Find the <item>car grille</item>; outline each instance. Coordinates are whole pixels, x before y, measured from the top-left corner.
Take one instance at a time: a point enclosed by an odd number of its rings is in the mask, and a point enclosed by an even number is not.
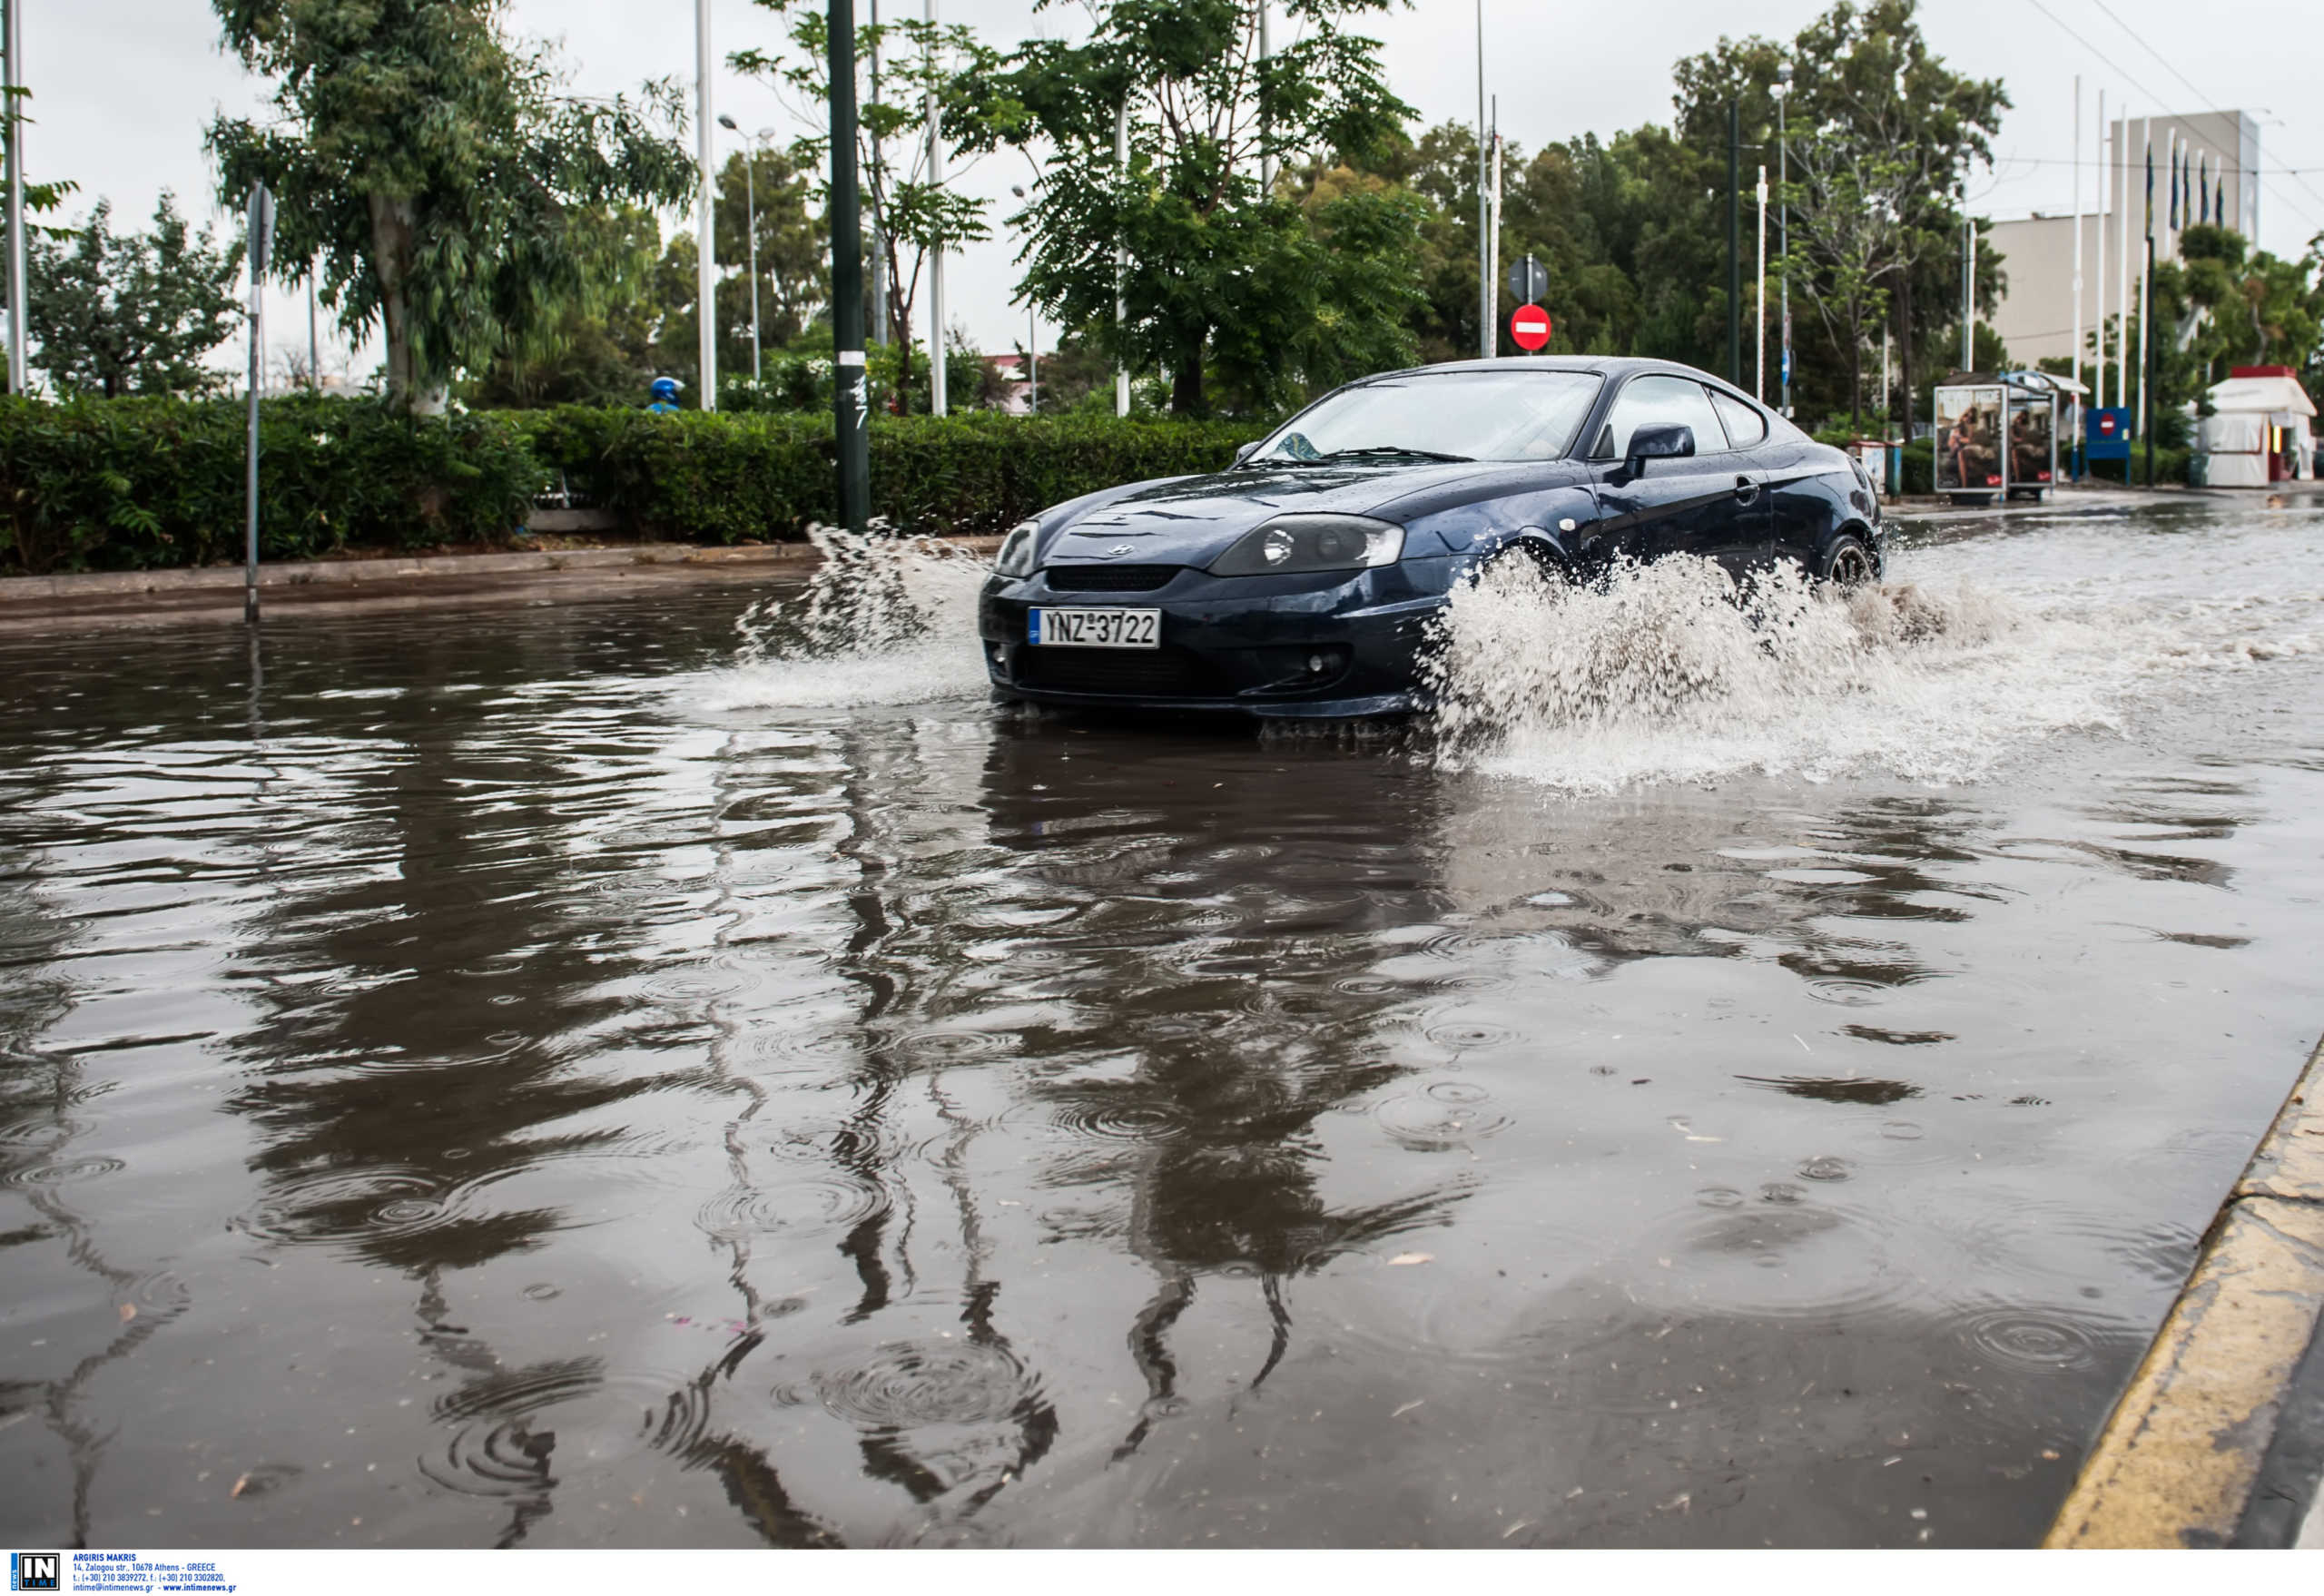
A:
[[[1117,650],[1034,646],[1019,650],[1016,655],[1017,682],[1026,687],[1063,692],[1171,697],[1215,696],[1218,692],[1200,661],[1177,649]]]
[[[1046,585],[1056,592],[1137,592],[1155,590],[1167,584],[1182,567],[1158,565],[1136,565],[1128,566],[1071,566],[1049,567],[1042,573]]]

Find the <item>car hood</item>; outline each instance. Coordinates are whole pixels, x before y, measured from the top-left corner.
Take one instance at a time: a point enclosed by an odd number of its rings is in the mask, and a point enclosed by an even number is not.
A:
[[[1385,467],[1369,465],[1259,467],[1152,483],[1108,498],[1067,519],[1045,542],[1043,564],[1152,563],[1206,566],[1246,534],[1276,516],[1295,512],[1332,512],[1365,515],[1397,521],[1472,499],[1497,497],[1525,484],[1541,483],[1555,466],[1445,463]]]

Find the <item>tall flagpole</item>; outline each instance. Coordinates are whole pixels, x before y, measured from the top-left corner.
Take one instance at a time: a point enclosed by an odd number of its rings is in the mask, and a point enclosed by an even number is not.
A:
[[[1274,163],[1268,141],[1270,130],[1263,90],[1258,121],[1261,147],[1260,168],[1261,197],[1263,201],[1272,194],[1274,183]],[[1270,0],[1260,0],[1257,14],[1257,38],[1256,50],[1259,77],[1264,81],[1265,64],[1271,54],[1269,24]]]
[[[2138,352],[2139,367],[2136,401],[2143,437],[2147,391],[2147,355],[2149,337],[2149,300],[2151,296],[2152,241],[2152,117],[2142,117],[2140,146],[2146,187],[2142,190],[2142,283],[2138,310]]]
[[[2131,364],[2132,301],[2131,296],[2132,209],[2131,122],[2126,110],[2116,121],[2114,159],[2121,172],[2120,211],[2117,216],[2117,351],[2116,407],[2128,409],[2131,391]]]
[[[2083,368],[2082,322],[2083,305],[2083,217],[2080,164],[2082,98],[2081,75],[2074,77],[2073,167],[2073,265],[2072,283],[2072,377],[2079,385]],[[2081,400],[2078,394],[2073,400],[2077,419],[2080,413]]]
[[[1497,359],[1500,321],[1498,307],[1500,239],[1502,202],[1502,151],[1497,125],[1497,96],[1492,97],[1491,143],[1492,148],[1491,200],[1487,234],[1490,242],[1484,276],[1487,332],[1486,354]]]
[[[713,167],[714,153],[713,55],[710,0],[696,0],[697,49],[698,192],[696,211],[699,408],[705,411],[716,409],[716,331],[714,214],[714,191]]]
[[[2095,222],[2096,326],[2093,391],[2098,407],[2106,406],[2105,381],[2107,339],[2107,227],[2110,212],[2108,183],[2109,166],[2109,135],[2105,115],[2105,91],[2099,90],[2096,154],[2098,192]]]

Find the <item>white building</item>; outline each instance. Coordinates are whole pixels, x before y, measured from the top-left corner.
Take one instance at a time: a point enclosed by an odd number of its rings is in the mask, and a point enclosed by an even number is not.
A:
[[[2105,209],[2083,217],[2083,282],[2081,325],[2086,340],[2101,323],[2132,307],[2133,326],[2143,259],[2146,152],[2153,153],[2155,244],[2158,261],[2176,257],[2179,232],[2194,220],[2206,178],[2216,221],[2249,239],[2257,237],[2260,189],[2260,143],[2258,122],[2241,111],[2118,120],[2111,126],[2103,159],[2086,148],[2081,182],[2087,202]],[[2018,367],[2073,354],[2074,217],[2037,213],[2030,218],[1996,222],[1987,236],[2000,256],[2007,291],[1991,323]],[[2182,193],[2179,231],[2170,227],[2172,163],[2181,157],[2194,194]],[[2111,393],[2093,404],[2125,402]]]

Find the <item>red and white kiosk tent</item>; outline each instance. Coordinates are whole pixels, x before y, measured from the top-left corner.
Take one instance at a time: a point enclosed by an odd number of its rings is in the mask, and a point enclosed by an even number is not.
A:
[[[2211,388],[2207,395],[2213,413],[2201,419],[2197,447],[2205,458],[2203,481],[2211,487],[2263,487],[2274,482],[2314,477],[2314,448],[2309,422],[2318,412],[2290,366],[2234,367],[2229,379]]]

